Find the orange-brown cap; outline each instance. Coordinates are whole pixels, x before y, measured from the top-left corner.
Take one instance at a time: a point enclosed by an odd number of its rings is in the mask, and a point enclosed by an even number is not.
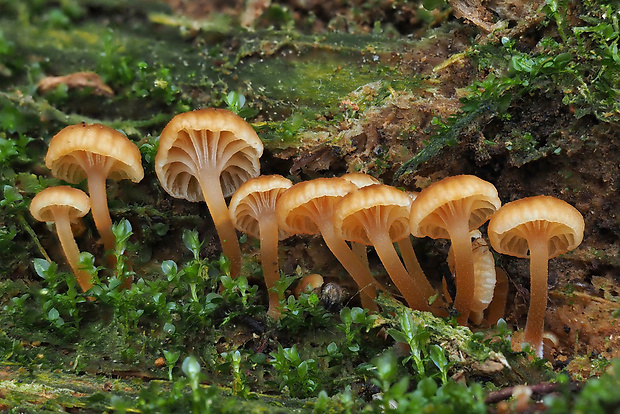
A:
[[[276,202],[284,191],[292,186],[292,182],[288,179],[279,175],[268,175],[254,178],[247,181],[235,192],[231,198],[229,208],[232,220],[237,229],[258,239],[260,235],[259,226],[259,220],[275,214]],[[279,240],[284,239],[290,235],[279,228]]]
[[[36,220],[46,222],[54,222],[56,212],[60,210],[66,213],[71,221],[72,221],[87,214],[90,209],[90,199],[87,194],[78,189],[67,186],[58,186],[47,188],[38,193],[33,199],[30,206],[30,211],[32,215]]]
[[[276,206],[276,212],[281,228],[290,233],[297,234],[320,234],[316,219],[333,220],[332,213],[335,206],[344,196],[358,188],[354,184],[340,177],[322,178],[297,183],[283,193]]]
[[[68,182],[76,184],[87,178],[87,174],[84,168],[97,163],[107,170],[107,178],[116,180],[127,179],[138,182],[143,178],[144,174],[141,162],[141,156],[138,147],[123,134],[109,127],[99,124],[91,124],[81,123],[68,126],[63,129],[51,139],[45,161],[47,167],[51,170],[53,175]]]
[[[527,238],[534,232],[544,232],[549,240],[549,259],[576,248],[582,242],[585,224],[583,217],[579,211],[565,201],[549,196],[540,195],[517,200],[506,204],[494,214],[489,223],[488,233],[491,244],[497,252],[527,259],[529,250]]]
[[[384,225],[393,243],[409,236],[409,212],[411,201],[408,195],[394,187],[381,184],[373,184],[359,189],[345,196],[338,205],[334,214],[334,225],[344,239],[370,245],[372,244],[368,237],[367,230],[379,224]]]
[[[343,178],[355,184],[359,188],[360,188],[375,184],[380,184],[381,182],[376,178],[368,174],[357,172],[350,172],[352,173],[346,173],[340,177]]]
[[[421,191],[411,206],[410,226],[412,234],[417,237],[450,238],[446,221],[447,217],[454,214],[466,214],[470,231],[476,229],[486,222],[489,218],[501,205],[496,188],[490,183],[472,175],[460,175],[448,177],[435,183]]]
[[[263,144],[250,124],[234,113],[224,109],[207,108],[179,114],[170,121],[161,133],[158,152],[155,159],[155,171],[164,189],[172,196],[195,202],[205,200],[197,176],[208,169],[219,174],[220,181],[224,197],[230,196],[246,181],[259,175],[260,171],[259,159],[263,151]]]

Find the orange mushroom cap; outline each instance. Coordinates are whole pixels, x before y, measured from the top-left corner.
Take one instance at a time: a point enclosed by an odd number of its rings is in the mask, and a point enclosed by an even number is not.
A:
[[[286,178],[279,175],[270,175],[268,176],[261,176],[249,180],[239,187],[231,199],[229,208],[232,220],[236,228],[260,240],[261,258],[263,273],[269,296],[269,309],[268,314],[275,318],[279,317],[280,313],[278,307],[280,298],[272,289],[280,276],[278,260],[278,240],[290,235],[279,228],[275,210],[277,201],[286,189],[292,187],[292,182]]]
[[[357,189],[353,183],[338,177],[320,178],[298,183],[294,185],[284,193],[278,202],[276,208],[280,226],[286,231],[293,234],[309,234],[314,235],[322,233],[320,227],[322,223],[327,222],[333,226],[333,210],[345,195]]]
[[[90,275],[78,267],[80,253],[71,229],[71,223],[86,215],[90,209],[90,200],[87,194],[80,190],[67,186],[48,187],[38,193],[33,199],[30,206],[30,211],[34,218],[40,221],[49,222],[55,222],[57,235],[66,258],[82,290],[86,291],[93,286]]]
[[[155,160],[155,170],[163,189],[174,197],[188,200],[193,202],[202,201],[206,202],[218,233],[223,252],[231,260],[231,276],[236,277],[241,271],[241,254],[236,234],[224,197],[230,196],[246,181],[259,175],[260,169],[259,159],[263,151],[263,144],[252,127],[243,119],[230,111],[222,109],[207,108],[179,114],[170,121],[161,133],[159,147]]]
[[[506,204],[496,212],[489,222],[488,231],[491,244],[497,252],[504,254],[522,258],[529,258],[529,251],[528,238],[535,232],[544,232],[548,238],[548,259],[552,258],[576,248],[582,242],[585,225],[583,217],[579,211],[565,201],[549,196],[542,195],[517,200]]]
[[[487,221],[490,217],[501,205],[497,190],[492,184],[472,175],[458,175],[449,177],[434,183],[420,192],[413,202],[410,219],[411,232],[416,237],[446,238],[450,239],[447,221],[449,217],[459,214],[467,219],[468,231],[475,230]]]
[[[543,333],[548,294],[547,280],[548,276],[548,260],[577,247],[582,242],[585,225],[582,215],[571,205],[554,197],[541,195],[518,200],[508,203],[495,213],[489,222],[488,231],[491,244],[497,252],[523,258],[530,257],[530,305],[523,339],[532,345],[537,356],[543,357]]]
[[[39,221],[46,222],[55,222],[57,214],[61,212],[71,221],[75,221],[87,214],[90,210],[90,199],[87,194],[78,189],[67,186],[57,186],[55,187],[49,187],[43,190],[36,195],[31,202],[30,207],[30,211],[33,217]]]
[[[277,219],[275,215],[276,203],[282,193],[293,185],[289,179],[279,175],[268,175],[254,178],[247,181],[233,194],[230,201],[229,210],[234,224],[237,229],[256,238],[260,238],[260,223],[264,220],[274,220],[277,225]],[[278,227],[278,239],[281,240],[291,235],[288,233]]]
[[[352,172],[350,173],[346,173],[340,177],[343,178],[355,184],[358,188],[362,188],[371,185],[377,184],[381,184],[380,180],[368,174],[357,172]]]
[[[459,175],[446,178],[434,183],[420,192],[411,205],[410,225],[412,234],[417,237],[450,238],[454,250],[455,258],[457,291],[454,305],[460,314],[458,320],[459,324],[465,324],[469,316],[474,295],[475,278],[471,243],[469,233],[485,223],[489,218],[501,205],[496,188],[490,183],[472,175]]]
[[[141,162],[141,156],[138,147],[120,132],[104,125],[80,123],[66,127],[51,139],[45,161],[47,167],[51,170],[53,175],[68,182],[75,184],[87,179],[91,168],[100,168],[104,170],[106,178],[115,180],[128,179],[134,182],[140,182],[145,174]]]
[[[260,172],[259,159],[263,152],[263,144],[251,125],[242,118],[230,111],[223,109],[208,108],[182,113],[176,116],[169,122],[161,133],[158,152],[155,159],[155,171],[164,189],[172,196],[194,202],[205,201],[205,195],[200,186],[200,180],[205,173],[217,174],[224,198],[230,196],[248,179],[258,176]]]

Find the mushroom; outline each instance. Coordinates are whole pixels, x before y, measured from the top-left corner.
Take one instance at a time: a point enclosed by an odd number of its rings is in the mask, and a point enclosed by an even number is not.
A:
[[[76,221],[81,217],[88,213],[91,207],[91,201],[86,193],[80,190],[67,186],[56,186],[47,188],[38,193],[33,199],[30,206],[30,211],[32,215],[36,220],[44,222],[54,222],[57,235],[66,258],[81,289],[85,292],[93,286],[91,279],[91,275],[78,267],[80,252],[73,235],[71,228],[71,223]]]
[[[239,275],[241,267],[241,254],[236,232],[225,201],[225,197],[231,196],[243,182],[259,175],[260,170],[259,159],[263,151],[263,144],[250,124],[229,110],[209,108],[183,113],[176,116],[169,122],[161,133],[158,151],[155,160],[155,171],[164,190],[174,197],[188,200],[192,202],[205,201],[211,215],[220,240],[223,252],[231,262],[231,276],[235,277]]]
[[[275,210],[277,200],[284,191],[292,186],[292,182],[288,179],[279,175],[268,175],[251,179],[241,185],[231,198],[229,209],[233,224],[239,230],[260,240],[261,262],[265,281],[269,294],[269,307],[268,314],[277,319],[280,313],[278,307],[280,298],[273,289],[276,281],[280,279],[278,259],[278,241],[289,236],[285,231],[279,229]]]
[[[290,233],[297,234],[308,234],[312,235],[321,234],[328,247],[358,285],[361,293],[362,305],[372,310],[377,309],[374,299],[376,295],[376,290],[380,285],[372,276],[369,270],[338,234],[334,226],[333,217],[334,208],[345,195],[357,189],[354,184],[340,177],[318,178],[313,180],[297,183],[283,193],[276,206],[276,211],[281,228]]]
[[[314,273],[303,277],[298,283],[295,288],[294,293],[297,299],[303,292],[308,294],[322,287],[324,283],[324,278],[319,274]]]
[[[454,305],[460,314],[457,319],[459,324],[464,325],[468,320],[474,295],[475,281],[472,248],[469,233],[486,222],[489,218],[501,205],[496,188],[490,183],[472,175],[459,175],[446,178],[433,184],[421,191],[411,206],[410,226],[412,234],[417,237],[450,238],[454,250],[456,277],[456,295]]]
[[[547,288],[548,260],[576,248],[582,241],[585,224],[583,217],[574,207],[562,200],[549,196],[540,195],[521,199],[508,203],[495,213],[489,222],[488,233],[492,247],[499,253],[530,259],[530,305],[524,333],[524,340],[531,344],[537,356],[542,357],[542,342],[548,292]]]
[[[484,318],[484,312],[489,306],[494,296],[496,281],[496,273],[494,257],[490,250],[486,241],[479,230],[474,230],[469,233],[472,241],[472,250],[474,266],[475,283],[473,300],[471,306],[471,311],[469,319],[476,325],[480,325]],[[453,273],[455,268],[454,261],[454,249],[451,247],[448,254],[448,266]]]
[[[113,250],[115,246],[115,238],[112,232],[112,222],[108,207],[106,188],[106,179],[112,179],[117,180],[128,179],[138,183],[143,178],[144,174],[141,162],[141,156],[138,147],[123,134],[109,127],[99,124],[91,124],[81,123],[68,126],[63,129],[51,139],[45,161],[46,165],[52,172],[54,176],[70,183],[77,184],[87,178],[93,218],[106,250]]]
[[[346,240],[374,246],[377,253],[390,277],[410,307],[420,310],[429,310],[428,299],[435,293],[433,288],[423,275],[416,274],[410,275],[403,265],[392,243],[409,236],[409,209],[411,201],[407,194],[391,186],[380,184],[376,184],[359,189],[345,196],[335,209],[334,216],[334,224],[339,235]]]

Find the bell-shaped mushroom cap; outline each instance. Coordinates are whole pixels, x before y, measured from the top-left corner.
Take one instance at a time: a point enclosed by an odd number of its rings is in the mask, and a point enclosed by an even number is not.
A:
[[[346,173],[340,177],[343,178],[355,184],[358,188],[362,188],[371,185],[378,184],[382,183],[376,178],[368,174],[357,172],[353,172],[351,173]]]
[[[423,190],[413,202],[410,220],[411,232],[415,237],[450,238],[447,226],[447,216],[455,212],[465,213],[469,210],[469,231],[476,229],[482,225],[501,205],[496,188],[490,183],[472,175],[460,175],[448,177],[435,183]]]
[[[488,232],[491,244],[495,250],[500,253],[525,258],[529,257],[528,237],[534,232],[546,232],[548,239],[549,259],[576,248],[582,242],[585,223],[583,217],[579,211],[565,201],[549,196],[540,195],[517,200],[506,204],[494,214],[489,223]]]
[[[347,194],[357,189],[354,184],[340,177],[331,178],[318,178],[313,180],[297,183],[283,193],[276,206],[276,211],[281,228],[290,233],[297,234],[319,234],[320,232],[316,219],[333,220],[331,213],[336,204]]]
[[[143,178],[144,174],[141,162],[141,155],[138,147],[123,134],[109,127],[99,124],[91,124],[81,123],[65,127],[51,139],[45,161],[47,167],[51,170],[53,175],[68,182],[76,184],[87,178],[87,172],[84,168],[91,165],[98,165],[106,170],[107,178],[116,180],[127,179],[138,182]]]
[[[234,113],[224,109],[207,108],[179,114],[170,121],[161,133],[159,147],[155,160],[155,170],[163,188],[173,197],[185,199],[194,202],[205,201],[198,177],[208,169],[218,173],[224,198],[230,196],[246,181],[259,175],[260,171],[259,159],[263,151],[263,144],[251,125]]]
[[[288,179],[279,175],[270,175],[266,176],[260,176],[249,180],[242,185],[233,195],[230,201],[229,210],[234,224],[237,229],[256,238],[260,238],[259,221],[268,215],[272,215],[275,210],[276,202],[280,196],[284,191],[292,186],[292,182]],[[291,235],[279,228],[278,237],[281,240]]]
[[[67,186],[58,186],[47,188],[38,193],[33,199],[30,206],[30,211],[33,217],[39,221],[46,222],[52,222],[56,221],[54,210],[58,210],[60,208],[65,211],[70,221],[73,221],[80,217],[82,217],[88,213],[90,209],[90,199],[87,194],[80,190]]]
[[[391,186],[380,184],[374,184],[360,189],[344,197],[337,207],[334,216],[334,225],[344,239],[369,245],[373,245],[368,236],[368,227],[380,223],[385,229],[393,243],[409,236],[409,211],[411,200],[407,194]]]

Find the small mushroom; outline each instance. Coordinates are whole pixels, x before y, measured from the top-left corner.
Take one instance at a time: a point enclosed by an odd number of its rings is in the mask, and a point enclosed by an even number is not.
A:
[[[459,324],[466,325],[474,296],[475,281],[472,248],[469,233],[486,222],[489,218],[501,205],[496,189],[492,184],[472,175],[460,175],[446,178],[433,184],[421,191],[411,206],[410,226],[412,234],[417,237],[450,238],[454,251],[456,274],[456,294],[454,306],[460,314],[457,320]]]
[[[496,284],[494,289],[493,298],[491,302],[485,311],[485,317],[488,326],[496,325],[500,318],[504,318],[509,286],[508,275],[500,266],[496,266]]]
[[[531,344],[537,356],[542,357],[543,348],[542,344],[544,324],[548,294],[547,280],[548,274],[548,260],[578,247],[582,240],[585,225],[583,217],[579,211],[565,201],[549,196],[535,196],[521,199],[508,203],[496,212],[489,222],[488,233],[492,247],[498,252],[503,254],[530,259],[530,305],[523,339]]]
[[[330,178],[318,178],[313,180],[297,183],[283,193],[276,206],[276,210],[281,229],[294,234],[307,234],[314,235],[321,234],[327,246],[357,284],[360,290],[363,306],[373,310],[377,309],[374,299],[380,285],[372,276],[369,270],[338,234],[334,226],[333,217],[334,208],[346,194],[357,189],[355,185],[339,176]]]
[[[112,222],[108,207],[106,188],[106,180],[111,179],[115,180],[128,179],[138,183],[143,178],[144,174],[141,162],[141,156],[138,147],[123,134],[104,125],[81,123],[65,127],[51,139],[45,161],[46,165],[52,172],[54,176],[70,183],[77,184],[87,178],[93,218],[106,250],[113,250],[115,246],[115,238],[112,232]]]
[[[484,312],[488,307],[494,296],[496,281],[496,269],[493,255],[490,250],[486,241],[479,230],[472,230],[470,234],[472,241],[472,250],[474,265],[475,282],[474,297],[471,306],[470,320],[476,325],[480,325],[484,318]],[[451,271],[454,272],[454,252],[451,246],[448,256],[448,264]]]
[[[342,238],[367,245],[372,245],[376,251],[390,277],[410,307],[420,310],[429,310],[428,299],[435,294],[434,290],[423,274],[410,275],[402,263],[394,247],[393,243],[409,236],[409,210],[411,201],[407,194],[391,186],[379,184],[375,184],[361,188],[345,196],[335,209],[334,218],[334,224],[337,231]]]
[[[260,240],[261,262],[265,281],[269,294],[269,307],[268,314],[277,319],[280,313],[278,307],[280,298],[272,288],[280,277],[278,258],[278,241],[290,236],[279,228],[276,213],[276,202],[283,192],[292,186],[292,182],[288,179],[279,175],[268,175],[251,179],[241,185],[231,198],[229,208],[232,221],[237,229]]]
[[[70,224],[87,214],[91,207],[88,195],[82,191],[68,186],[57,186],[47,188],[38,193],[33,199],[30,206],[30,211],[32,215],[36,220],[44,222],[54,222],[57,235],[61,244],[62,249],[76,279],[82,290],[85,292],[93,286],[90,274],[78,267],[80,252],[73,235]]]
[[[263,144],[250,124],[229,110],[209,108],[183,113],[176,116],[169,122],[161,133],[159,147],[155,160],[155,171],[164,190],[174,197],[194,202],[205,201],[211,215],[221,243],[223,252],[231,262],[231,276],[235,277],[239,275],[241,267],[241,254],[238,239],[224,197],[229,197],[246,181],[259,175],[260,171],[259,159],[263,151]]]
[[[320,274],[314,273],[303,277],[298,283],[295,288],[294,293],[297,299],[303,293],[310,293],[321,288],[324,284],[324,278]]]

